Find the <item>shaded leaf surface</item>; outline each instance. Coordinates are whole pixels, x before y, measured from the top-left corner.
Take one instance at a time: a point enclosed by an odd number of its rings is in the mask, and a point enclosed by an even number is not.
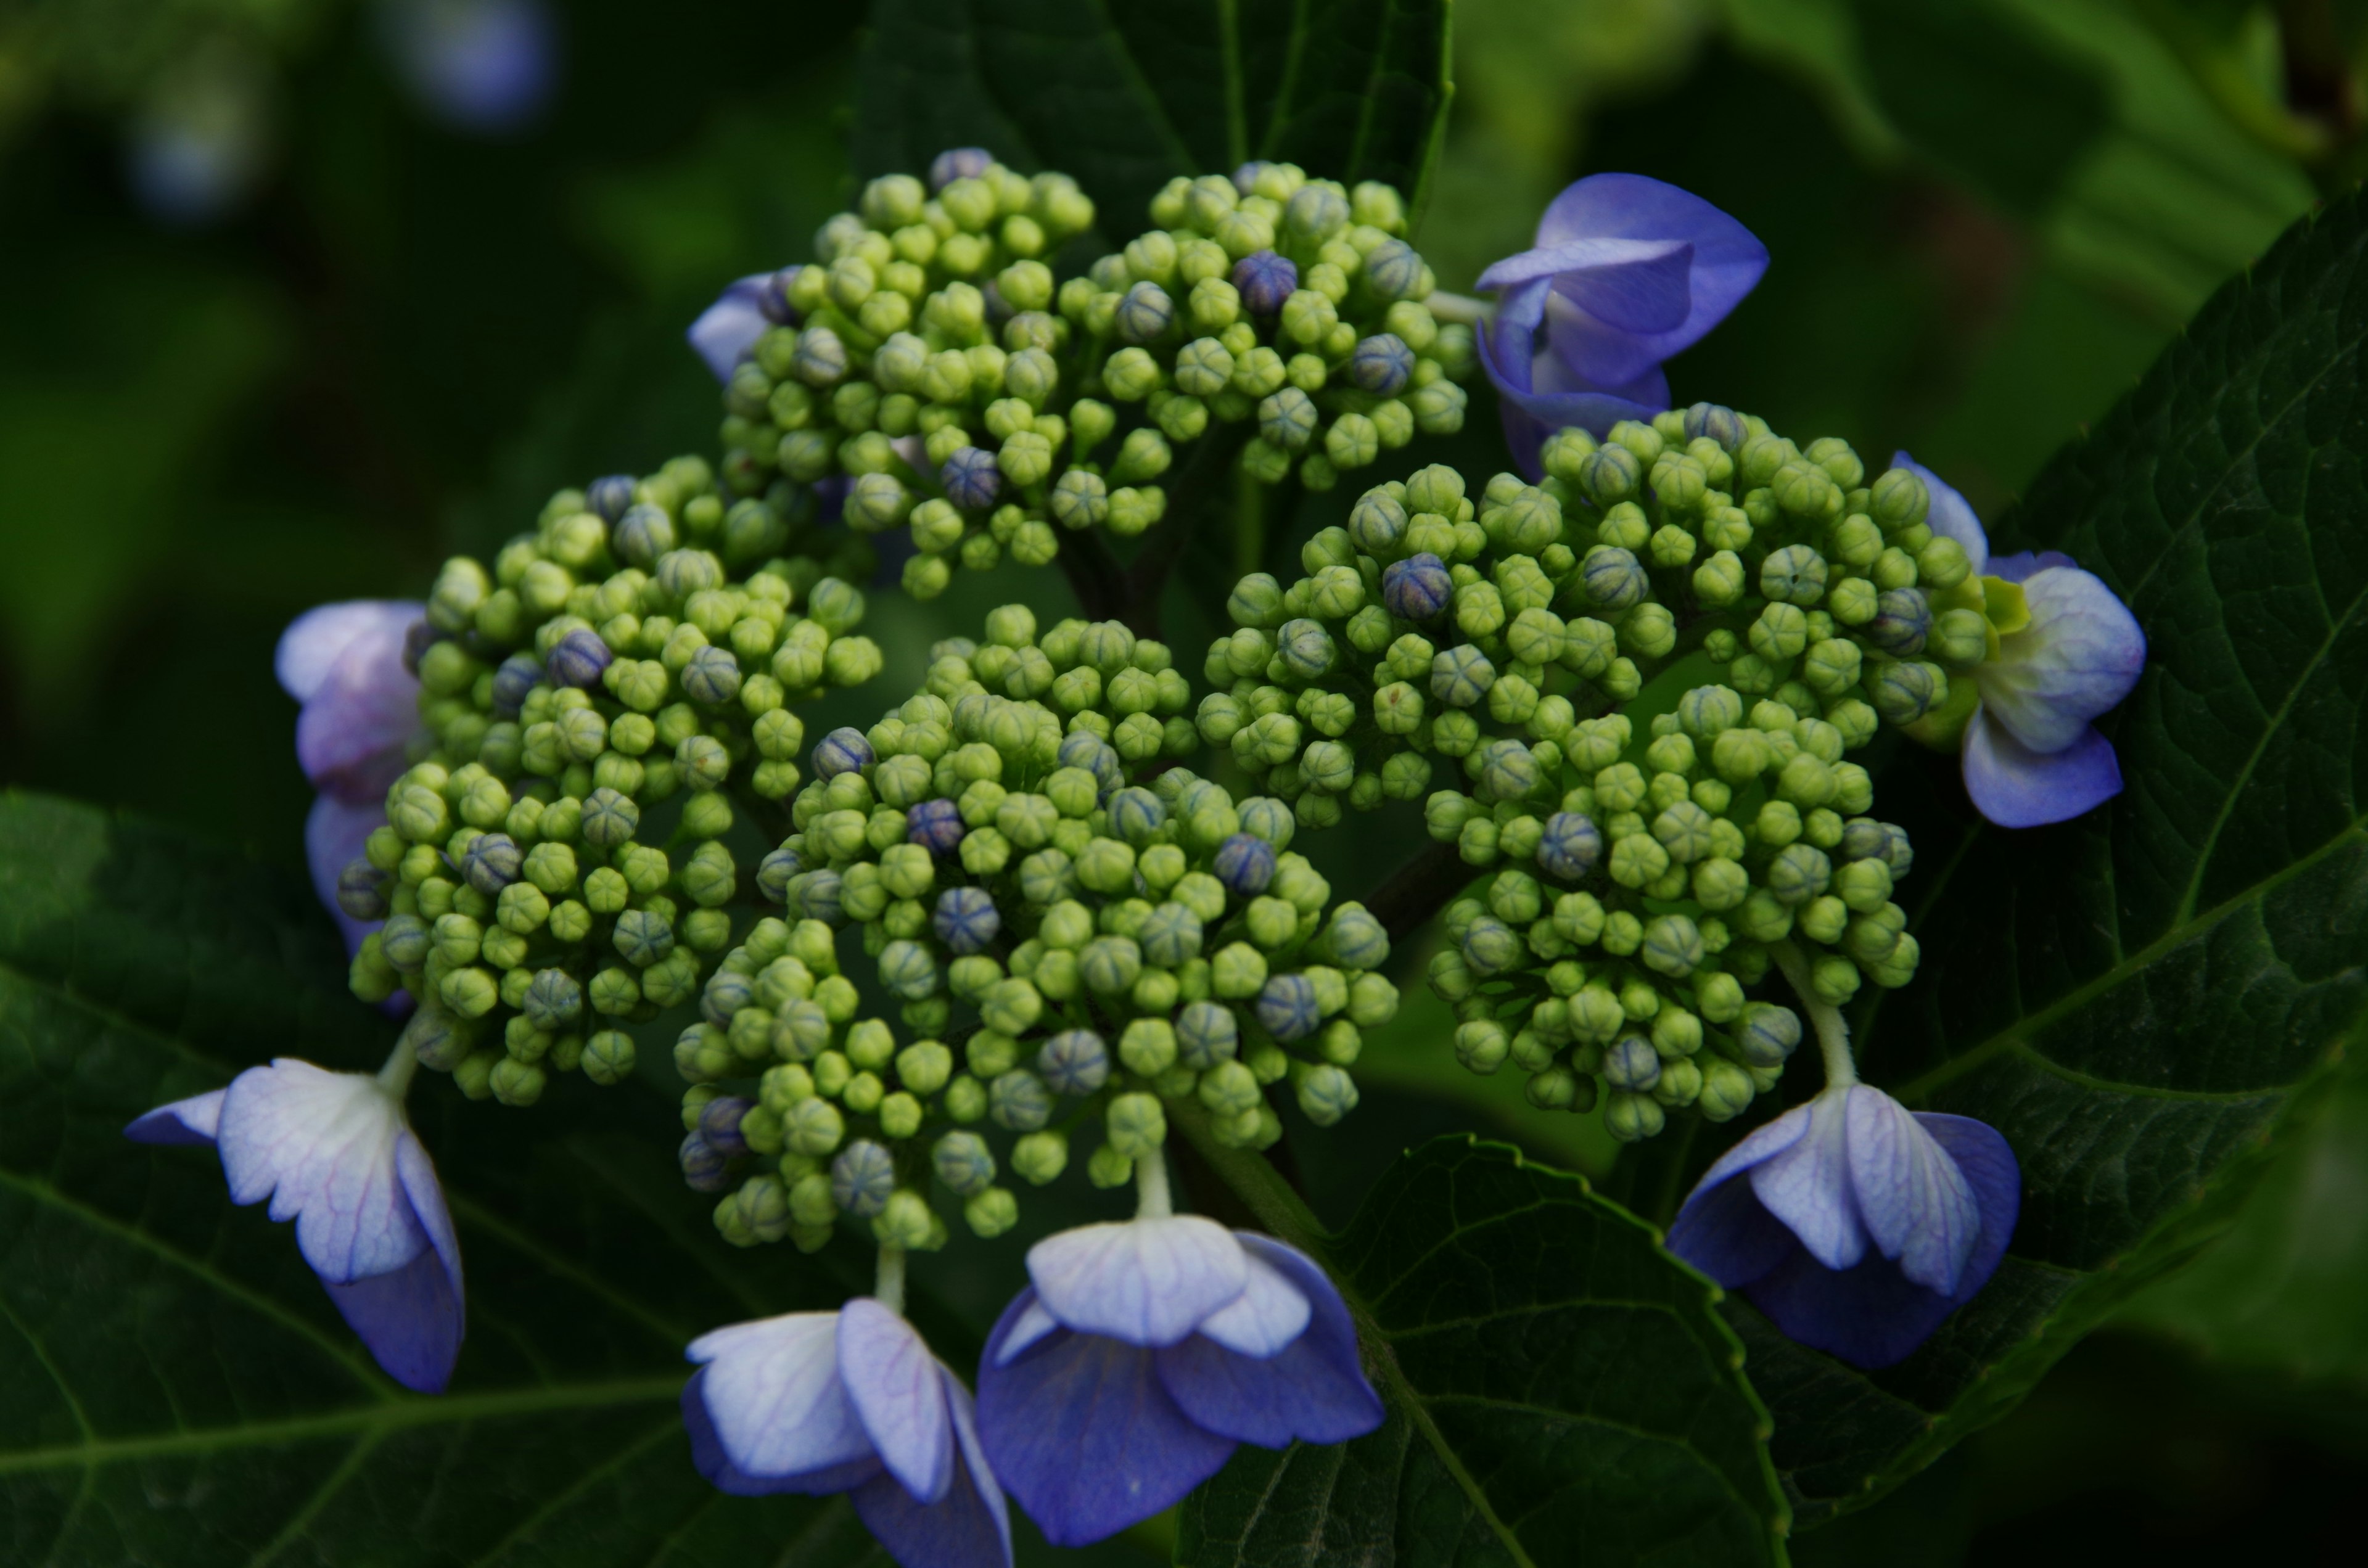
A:
[[[1893,771],[1883,803],[1915,833],[1923,969],[1912,987],[1861,1008],[1857,1028],[1869,1074],[1916,1107],[1975,1117],[2004,1131],[2023,1165],[2025,1206],[2009,1258],[1986,1291],[1905,1364],[1870,1377],[1790,1345],[1740,1304],[1731,1310],[1752,1351],[1752,1379],[1777,1415],[1775,1451],[1805,1523],[1877,1494],[2016,1402],[2077,1336],[2223,1227],[2305,1102],[2322,1091],[2368,1000],[2368,834],[2362,834],[2363,698],[2368,696],[2367,396],[2359,355],[2368,319],[2368,222],[2357,199],[2297,225],[2254,272],[2229,284],[2089,438],[2059,456],[1996,531],[1998,547],[2064,549],[2129,601],[2151,639],[2148,670],[2132,699],[2106,721],[2128,787],[2110,806],[2067,825],[2012,834],[1969,821],[1949,760]]]
[[[877,0],[860,71],[855,147],[859,176],[923,170],[941,149],[978,143],[1021,169],[1057,168],[1075,176],[1099,206],[1105,233],[1122,238],[1138,231],[1148,200],[1172,176],[1229,172],[1250,158],[1296,162],[1315,175],[1349,181],[1380,179],[1417,195],[1448,107],[1448,8],[1442,0],[1303,0],[1291,6],[1235,4],[1232,0]]]
[[[0,795],[0,1560],[12,1563],[689,1563],[770,1562],[789,1544],[797,1562],[850,1562],[874,1549],[843,1502],[723,1499],[693,1471],[676,1408],[687,1338],[726,1320],[837,1302],[826,1267],[725,1254],[695,1197],[666,1170],[663,1105],[644,1092],[570,1085],[530,1116],[468,1103],[432,1079],[414,1093],[414,1110],[452,1198],[471,1286],[469,1336],[451,1392],[434,1400],[406,1393],[378,1372],[300,1259],[290,1227],[230,1204],[209,1150],[139,1148],[120,1138],[121,1124],[154,1104],[216,1086],[251,1062],[287,1053],[345,1068],[376,1065],[392,1031],[343,993],[343,957],[302,883],[158,829],[37,796]]]
[[[1739,1349],[1711,1305],[1718,1292],[1660,1250],[1653,1232],[1574,1176],[1528,1164],[1507,1147],[1451,1136],[1409,1153],[1383,1180],[1329,1253],[1334,1271],[1361,1314],[1369,1358],[1391,1413],[1382,1429],[1346,1446],[1273,1452],[1248,1447],[1187,1503],[1177,1561],[1201,1568],[1395,1562],[1405,1568],[1450,1563],[1746,1563],[1776,1562],[1784,1513],[1765,1453],[1765,1415],[1741,1377]]]

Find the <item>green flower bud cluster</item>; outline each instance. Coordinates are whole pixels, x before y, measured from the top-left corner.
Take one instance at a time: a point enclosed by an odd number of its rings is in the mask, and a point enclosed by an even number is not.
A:
[[[781,303],[797,323],[768,331],[726,382],[723,472],[731,491],[752,495],[780,478],[802,485],[842,476],[844,520],[860,535],[906,527],[916,547],[902,583],[917,598],[942,593],[955,566],[1050,562],[1063,531],[1094,528],[1130,538],[1161,521],[1168,502],[1161,480],[1212,422],[1243,426],[1246,465],[1270,483],[1293,470],[1317,487],[1425,432],[1459,429],[1474,352],[1469,327],[1440,324],[1424,304],[1435,280],[1404,239],[1404,203],[1388,187],[1312,182],[1290,165],[1260,167],[1247,193],[1224,176],[1173,182],[1152,204],[1156,228],[1063,282],[1046,263],[1060,243],[1092,223],[1094,210],[1065,176],[1022,176],[995,165],[929,199],[909,176],[882,176],[819,233],[816,263],[782,273]],[[1255,269],[1247,298],[1235,277]]]
[[[784,801],[801,785],[804,727],[791,705],[879,672],[880,648],[858,634],[864,597],[812,559],[770,553],[786,542],[766,501],[723,507],[705,464],[686,458],[637,483],[619,477],[554,495],[535,530],[509,540],[490,570],[464,556],[446,562],[428,598],[429,642],[416,651],[423,728],[413,766],[394,782],[358,875],[382,889],[390,918],[361,945],[351,971],[354,991],[372,1002],[407,989],[420,1005],[409,1028],[422,1062],[454,1074],[467,1094],[520,1106],[536,1101],[554,1068],[613,1083],[631,1070],[635,1048],[623,1028],[698,995],[705,965],[729,946],[739,872],[723,839],[752,803]],[[740,537],[749,507],[765,512],[761,543]],[[764,562],[736,576],[723,559]]]
[[[1333,1122],[1357,1103],[1349,1074],[1365,1032],[1395,1015],[1397,991],[1378,971],[1390,950],[1382,924],[1356,903],[1332,904],[1329,883],[1289,846],[1295,824],[1288,807],[1269,798],[1241,799],[1167,761],[1199,746],[1184,712],[1191,694],[1164,648],[1113,622],[1064,621],[1039,634],[1031,613],[1015,605],[992,613],[984,642],[939,644],[927,687],[860,736],[842,731],[825,740],[836,769],[797,795],[793,833],[766,861],[757,883],[799,919],[856,924],[911,1033],[961,1043],[964,1066],[937,1103],[958,1127],[985,1122],[1020,1135],[1008,1163],[1033,1182],[1049,1181],[1064,1167],[1072,1128],[1098,1114],[1106,1135],[1088,1174],[1112,1186],[1165,1137],[1164,1102],[1197,1101],[1230,1144],[1265,1147],[1281,1131],[1266,1088],[1286,1083],[1312,1119]]]
[[[683,1098],[684,1174],[695,1187],[723,1193],[713,1214],[718,1231],[737,1245],[789,1239],[805,1252],[821,1247],[842,1215],[867,1221],[878,1242],[911,1250],[935,1250],[949,1233],[928,1197],[932,1180],[954,1192],[973,1230],[989,1237],[1009,1228],[1018,1212],[1013,1194],[995,1182],[998,1164],[984,1140],[962,1127],[976,1120],[985,1092],[973,1077],[958,1073],[955,1052],[934,1038],[900,1044],[886,1020],[863,1017],[856,987],[839,970],[833,927],[820,920],[766,917],[722,958],[700,994],[700,1020],[683,1029],[673,1051],[676,1071],[691,1085]]]

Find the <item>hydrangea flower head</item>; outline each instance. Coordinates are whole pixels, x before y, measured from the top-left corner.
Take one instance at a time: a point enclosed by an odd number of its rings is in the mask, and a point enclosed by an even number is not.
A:
[[[1559,194],[1540,220],[1534,248],[1490,266],[1476,286],[1501,292],[1497,318],[1478,338],[1483,365],[1502,398],[1508,441],[1524,469],[1535,475],[1539,443],[1554,429],[1580,426],[1600,435],[1620,419],[1646,419],[1670,403],[1661,363],[1710,332],[1756,285],[1769,263],[1765,246],[1731,216],[1684,190],[1643,176],[1607,172],[1578,180]]]
[[[858,1297],[835,1312],[793,1313],[721,1328],[691,1343],[687,1355],[701,1366],[683,1391],[682,1406],[698,1468],[718,1488],[735,1494],[847,1493],[863,1523],[904,1568],[1007,1568],[1012,1558],[1004,1497],[983,1455],[969,1392],[902,1317],[877,1300]]]
[[[226,1088],[160,1107],[128,1125],[126,1137],[155,1144],[211,1144],[219,1151],[233,1201],[245,1206],[270,1199],[270,1219],[295,1221],[299,1248],[347,1320],[383,1368],[406,1388],[439,1393],[449,1381],[464,1332],[462,1273],[457,1240],[432,1162],[406,1120],[401,1094],[411,1059],[404,1047],[393,1076],[333,1072],[287,1057],[241,1073]]]
[[[2135,687],[2145,665],[2147,642],[2135,617],[2109,586],[2055,551],[1994,557],[1979,518],[1961,494],[1901,451],[1893,460],[1922,479],[1931,498],[1927,521],[1935,535],[1953,539],[1968,555],[1993,639],[1992,651],[1952,692],[1951,704],[1914,733],[1932,742],[1958,741],[1967,792],[1985,818],[2006,827],[2028,827],[2070,820],[2120,793],[2123,782],[2115,751],[2091,722],[2121,702]]]
[[[2003,1256],[2019,1212],[2019,1166],[2004,1137],[1981,1121],[1945,1114],[1908,1111],[1887,1094],[1861,1083],[1838,1083],[1744,1138],[1713,1165],[1686,1200],[1668,1233],[1668,1248],[1725,1287],[1739,1290],[1790,1337],[1861,1368],[1887,1367],[1905,1358],[1987,1283]]]

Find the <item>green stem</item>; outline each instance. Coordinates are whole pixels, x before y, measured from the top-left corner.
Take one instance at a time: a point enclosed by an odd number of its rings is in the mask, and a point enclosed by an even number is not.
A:
[[[904,1306],[905,1274],[905,1256],[903,1247],[882,1244],[878,1249],[874,1298],[893,1312],[902,1314]]]
[[[1246,471],[1238,471],[1235,503],[1234,562],[1236,578],[1256,573],[1262,568],[1265,545],[1264,509],[1265,485]]]
[[[1849,1087],[1860,1082],[1850,1043],[1848,1023],[1837,1007],[1817,995],[1805,958],[1790,939],[1774,944],[1769,950],[1801,1000],[1816,1032],[1828,1087]]]
[[[1221,1144],[1206,1109],[1193,1100],[1168,1100],[1166,1108],[1170,1125],[1181,1131],[1210,1168],[1236,1194],[1262,1225],[1274,1236],[1304,1251],[1317,1254],[1330,1237],[1309,1208],[1260,1152]]]
[[[404,1098],[419,1064],[415,1050],[407,1039],[399,1040],[376,1077],[379,1086],[399,1102]]]

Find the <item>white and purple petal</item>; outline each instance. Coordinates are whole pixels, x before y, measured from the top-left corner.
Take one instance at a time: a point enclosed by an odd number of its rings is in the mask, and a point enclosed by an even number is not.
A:
[[[1379,1397],[1363,1374],[1352,1320],[1337,1290],[1316,1263],[1278,1240],[1251,1233],[1235,1233],[1256,1267],[1271,1270],[1311,1307],[1306,1327],[1273,1355],[1260,1358],[1218,1344],[1207,1330],[1156,1354],[1160,1381],[1183,1413],[1197,1425],[1218,1435],[1270,1448],[1282,1448],[1294,1438],[1313,1443],[1344,1442],[1376,1429],[1385,1415]]]
[[[155,1108],[127,1125],[123,1135],[135,1142],[155,1145],[211,1145],[216,1143],[222,1104],[227,1090],[216,1090]]]
[[[838,1314],[836,1356],[839,1380],[871,1444],[892,1478],[917,1503],[931,1506],[946,1496],[957,1461],[940,1366],[916,1331],[901,1316],[870,1297],[848,1301]]]
[[[1055,1545],[1075,1546],[1099,1540],[1167,1509],[1223,1467],[1236,1443],[1197,1426],[1179,1408],[1158,1377],[1155,1351],[1099,1334],[1055,1331],[1008,1362],[1001,1358],[1002,1340],[1036,1296],[1032,1287],[1010,1303],[996,1327],[981,1363],[978,1417],[981,1441],[996,1478]]]
[[[1985,709],[2028,749],[2044,755],[2063,751],[2075,744],[2092,721],[2118,704],[2136,684],[2144,667],[2147,644],[2133,613],[2100,579],[2075,566],[2052,566],[2034,570],[2021,584],[2031,619],[2026,627],[2003,638],[1998,654],[1974,671]]]
[[[1551,250],[1584,240],[1623,240],[1684,244],[1691,248],[1684,315],[1668,326],[1589,336],[1570,368],[1577,375],[1600,385],[1625,384],[1696,341],[1725,317],[1757,283],[1768,267],[1768,250],[1740,222],[1705,200],[1666,182],[1631,174],[1605,173],[1580,179],[1559,194],[1542,218],[1536,235],[1537,249]],[[1584,307],[1588,303],[1583,287],[1566,296]]]
[[[1896,1260],[1907,1280],[1947,1296],[1953,1295],[1981,1229],[1981,1216],[1968,1182],[1930,1133],[1899,1102],[1872,1085],[1857,1085],[1846,1093],[1846,1118],[1850,1181],[1860,1216],[1883,1256]]]
[[[349,633],[321,672],[312,666],[320,643],[309,635],[292,657],[288,653],[290,642],[319,610],[301,619],[283,639],[282,678],[292,692],[301,684],[309,686],[296,728],[298,761],[315,788],[356,804],[378,802],[404,766],[404,746],[419,729],[418,680],[404,665],[405,636],[417,616],[357,615],[336,628]]]
[[[955,1460],[944,1497],[932,1505],[916,1501],[890,1473],[878,1476],[855,1488],[850,1497],[860,1518],[894,1559],[905,1568],[1009,1568],[1012,1554],[1007,1502],[983,1451],[969,1392],[949,1370],[936,1365],[953,1434]]]
[[[1753,1165],[1748,1178],[1757,1198],[1826,1268],[1843,1269],[1854,1265],[1867,1250],[1868,1236],[1852,1193],[1850,1176],[1846,1090],[1829,1088],[1787,1116],[1806,1113],[1806,1128],[1782,1149]]]
[[[1249,1282],[1249,1267],[1242,1247],[1221,1225],[1200,1216],[1178,1215],[1081,1227],[1050,1236],[1030,1248],[1027,1262],[1036,1296],[1063,1325],[1084,1334],[1108,1335],[1133,1345],[1156,1346],[1178,1343],[1207,1318],[1240,1296]]]
[[[1235,1233],[1244,1248],[1249,1274],[1247,1288],[1231,1302],[1200,1322],[1198,1335],[1239,1356],[1264,1359],[1277,1355],[1304,1333],[1313,1309],[1307,1295],[1293,1283],[1291,1276],[1250,1244],[1250,1233]]]
[[[854,1488],[881,1471],[879,1458],[839,1376],[837,1348],[838,1312],[804,1312],[729,1325],[691,1342],[686,1356],[701,1366],[684,1391],[683,1409],[701,1472],[723,1490],[742,1494],[788,1491],[818,1495]]]
[[[2110,742],[2089,726],[2068,747],[2044,756],[2029,749],[1985,710],[1975,710],[1961,741],[1961,769],[1970,800],[1985,818],[2004,827],[2025,828],[2068,821],[2116,796],[2123,787],[2118,759]]]
[[[685,335],[719,381],[728,381],[737,364],[772,325],[758,305],[762,289],[772,274],[761,273],[742,277],[727,286],[719,298],[698,317]]]
[[[399,1270],[434,1245],[398,1170],[398,1145],[410,1135],[398,1100],[368,1074],[331,1072],[294,1058],[244,1071],[226,1090],[218,1128],[218,1143],[232,1199],[242,1206],[268,1199],[273,1221],[295,1221],[299,1248],[316,1273],[333,1284]]]

